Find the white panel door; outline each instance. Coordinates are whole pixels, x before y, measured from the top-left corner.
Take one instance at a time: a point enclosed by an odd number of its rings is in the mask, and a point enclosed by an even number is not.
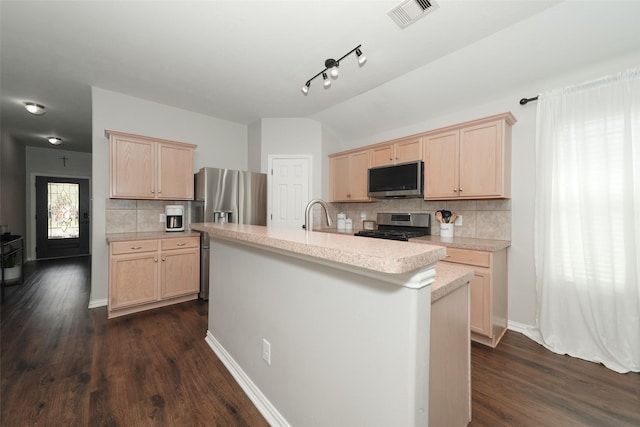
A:
[[[309,200],[310,178],[310,170],[311,160],[310,156],[270,156],[271,182],[269,194],[270,204],[269,226],[292,228],[301,228],[304,223],[304,210]]]

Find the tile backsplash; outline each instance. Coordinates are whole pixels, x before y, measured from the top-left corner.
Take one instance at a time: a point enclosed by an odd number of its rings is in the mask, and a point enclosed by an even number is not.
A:
[[[441,201],[425,201],[421,199],[395,199],[393,200],[383,200],[370,203],[334,203],[330,204],[333,219],[338,212],[343,212],[353,220],[354,231],[361,229],[361,213],[369,220],[375,220],[378,212],[426,212],[431,214],[431,235],[440,235],[439,224],[434,216],[435,211],[445,209],[462,216],[462,226],[454,226],[454,237],[467,237],[488,239],[511,240],[511,199],[483,200]],[[317,209],[314,213],[314,224],[320,224],[321,219],[320,213]]]
[[[511,240],[511,199],[448,201],[425,201],[421,199],[395,199],[393,200],[384,200],[368,203],[329,203],[330,213],[334,221],[338,212],[343,212],[352,219],[354,232],[361,229],[361,214],[364,213],[365,219],[375,220],[378,212],[426,212],[431,214],[431,235],[440,235],[439,225],[434,216],[436,210],[446,209],[462,216],[462,226],[454,226],[454,236],[504,240]],[[159,220],[161,214],[165,213],[165,204],[181,204],[185,206],[185,216],[189,211],[188,201],[129,200],[117,199],[106,199],[106,214],[105,233],[164,231],[164,223]],[[313,221],[314,227],[326,226],[321,210],[316,206],[313,213]]]
[[[179,201],[134,200],[114,199],[107,199],[105,213],[105,233],[141,232],[164,231],[165,222],[160,221],[160,215],[165,214],[165,205],[175,205],[177,204],[185,206],[185,215],[188,211],[188,202]]]

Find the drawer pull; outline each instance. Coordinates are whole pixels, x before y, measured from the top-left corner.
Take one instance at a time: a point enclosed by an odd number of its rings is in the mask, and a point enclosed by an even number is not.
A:
[[[179,247],[184,246],[187,244],[185,243],[178,243],[177,246],[181,246]]]
[[[142,248],[141,246],[134,246],[136,247],[132,247],[129,249],[134,250],[138,250]]]

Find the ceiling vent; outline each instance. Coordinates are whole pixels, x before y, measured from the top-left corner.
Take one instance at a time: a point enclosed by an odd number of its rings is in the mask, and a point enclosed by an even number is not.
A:
[[[439,7],[434,0],[405,0],[387,12],[387,13],[396,24],[401,28],[405,28],[431,12],[435,10]]]

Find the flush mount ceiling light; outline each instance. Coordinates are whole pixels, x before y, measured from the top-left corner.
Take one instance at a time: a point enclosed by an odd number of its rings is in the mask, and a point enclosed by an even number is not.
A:
[[[25,102],[25,107],[28,112],[34,115],[41,115],[45,114],[45,107],[42,105],[32,102]]]
[[[53,145],[59,145],[63,142],[61,138],[55,137],[48,137],[48,142],[52,144]]]
[[[325,89],[330,88],[331,84],[331,79],[337,79],[339,75],[339,66],[341,61],[349,55],[355,52],[358,58],[358,62],[359,66],[363,66],[366,62],[366,58],[362,53],[360,44],[353,49],[341,57],[337,60],[329,58],[325,60],[325,68],[307,81],[300,91],[305,95],[308,94],[311,82],[317,77],[322,76],[324,82],[323,85]]]

